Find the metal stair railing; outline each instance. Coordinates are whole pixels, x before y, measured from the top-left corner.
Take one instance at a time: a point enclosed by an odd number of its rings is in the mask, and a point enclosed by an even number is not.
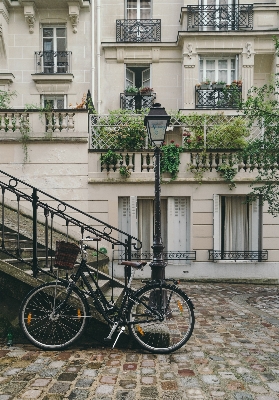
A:
[[[0,202],[2,208],[0,217],[1,241],[0,251],[21,262],[29,265],[33,272],[35,278],[39,272],[47,272],[42,269],[41,263],[52,273],[55,253],[54,245],[56,240],[78,240],[92,234],[99,240],[111,243],[112,247],[119,246],[124,252],[126,260],[131,260],[132,249],[138,251],[142,245],[141,241],[135,237],[119,229],[114,227],[87,213],[38,189],[31,185],[1,170],[2,179],[0,183],[2,195]],[[22,246],[21,239],[26,237],[28,229],[32,231],[32,235],[29,234],[32,245],[32,256],[30,261],[26,261],[22,256],[23,251]],[[32,212],[32,217],[29,227],[23,226],[22,219],[23,210],[27,210],[26,215]],[[45,249],[45,256],[42,261],[38,259],[38,245]],[[14,214],[12,220],[5,215],[9,212]],[[13,235],[12,248],[10,237],[11,233]],[[7,178],[7,183],[3,182],[4,178]],[[97,260],[99,254],[97,244]],[[26,207],[26,202],[32,207]],[[75,215],[78,213],[80,219]],[[8,191],[9,196],[6,195]]]

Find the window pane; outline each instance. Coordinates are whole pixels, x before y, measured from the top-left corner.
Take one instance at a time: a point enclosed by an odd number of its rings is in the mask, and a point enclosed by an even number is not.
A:
[[[57,41],[57,51],[65,51],[66,49],[66,39],[64,38],[58,38]]]
[[[43,51],[49,51],[53,50],[53,40],[51,39],[44,39],[43,44]]]
[[[150,8],[151,1],[145,0],[141,0],[140,3],[140,7],[143,8]]]
[[[224,251],[249,251],[249,227],[248,206],[246,202],[246,197],[225,197],[225,214],[224,237]]]
[[[53,37],[53,28],[43,28],[43,37]]]
[[[127,0],[127,8],[136,8],[137,6],[137,1],[135,0]]]
[[[137,10],[135,9],[131,9],[127,11],[127,18],[130,19],[137,19]]]
[[[151,15],[150,17],[150,9],[141,9],[140,12],[140,19],[150,19]]]
[[[66,37],[66,29],[64,28],[58,28],[57,27],[56,32],[57,37]]]

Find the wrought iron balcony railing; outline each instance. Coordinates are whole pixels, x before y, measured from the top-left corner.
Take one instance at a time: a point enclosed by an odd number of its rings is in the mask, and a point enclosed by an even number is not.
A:
[[[116,20],[116,42],[161,42],[161,19],[126,19],[124,20]]]
[[[202,89],[196,86],[196,102],[195,107],[205,109],[235,109],[239,108],[240,103],[242,99],[242,86],[233,86],[227,87],[220,89],[214,89],[209,87],[208,89]]]
[[[227,260],[236,261],[240,260],[259,261],[267,261],[268,259],[268,252],[267,250],[257,251],[225,251],[213,250],[209,250],[209,259],[210,261],[223,260]]]
[[[151,94],[142,95],[139,93],[135,94],[131,94],[121,93],[120,96],[120,107],[121,109],[132,110],[138,110],[144,108],[151,108],[156,98],[156,94],[152,92]]]
[[[243,29],[248,30],[253,30],[253,5],[249,5],[244,5],[201,5],[197,6],[191,5],[187,6],[188,16],[188,30],[204,30],[206,31],[211,30],[218,31],[241,30]]]
[[[35,53],[35,57],[36,73],[50,74],[57,73],[71,73],[71,57],[72,51],[39,51]]]

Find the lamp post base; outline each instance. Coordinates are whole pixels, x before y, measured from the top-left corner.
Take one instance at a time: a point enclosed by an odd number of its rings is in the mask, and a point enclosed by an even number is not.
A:
[[[166,264],[163,260],[163,251],[164,247],[162,243],[158,244],[154,243],[152,247],[153,251],[153,260],[150,264],[151,270],[151,279],[154,280],[164,280],[165,278],[165,270]]]

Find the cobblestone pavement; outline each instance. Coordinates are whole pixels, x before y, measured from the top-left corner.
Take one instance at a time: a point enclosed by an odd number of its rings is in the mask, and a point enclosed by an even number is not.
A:
[[[84,347],[73,346],[67,350],[59,352],[45,352],[26,344],[17,344],[9,348],[2,345],[0,349],[0,400],[8,400],[41,399],[45,400],[76,399],[136,400],[140,399],[189,400],[193,399],[238,400],[272,400],[279,399],[279,298],[276,286],[258,285],[200,284],[180,284],[192,299],[195,305],[196,325],[190,341],[181,349],[170,355],[153,355],[139,350],[111,349],[97,344]]]

